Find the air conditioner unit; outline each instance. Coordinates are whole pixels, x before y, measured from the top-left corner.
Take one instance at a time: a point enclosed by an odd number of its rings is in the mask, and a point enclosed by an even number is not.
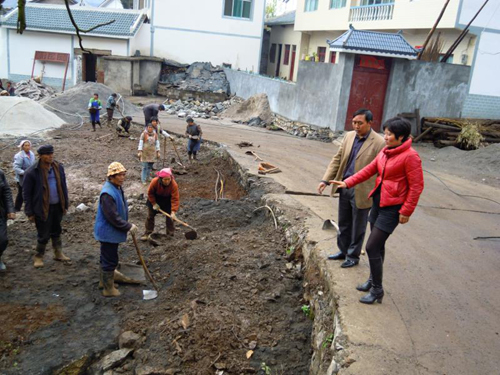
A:
[[[466,65],[468,61],[468,55],[466,54],[462,54],[461,57],[461,63],[464,65]]]

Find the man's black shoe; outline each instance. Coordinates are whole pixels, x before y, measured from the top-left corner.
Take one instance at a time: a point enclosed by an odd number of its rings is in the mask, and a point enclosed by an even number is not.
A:
[[[349,260],[345,260],[341,265],[341,268],[348,268],[356,266],[359,262],[348,259]]]
[[[335,254],[328,256],[328,259],[331,260],[344,260],[346,258],[344,254],[340,251]]]

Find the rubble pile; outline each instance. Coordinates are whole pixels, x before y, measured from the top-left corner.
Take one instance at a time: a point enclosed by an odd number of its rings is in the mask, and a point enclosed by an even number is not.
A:
[[[32,79],[27,80],[23,80],[19,82],[14,85],[15,93],[17,96],[24,97],[37,101],[47,98],[55,94],[56,91],[53,88],[42,83],[38,83]]]
[[[238,97],[234,97],[226,101],[216,103],[202,102],[195,100],[187,100],[185,101],[172,99],[165,103],[166,113],[172,115],[176,115],[181,118],[189,116],[196,118],[203,118],[207,119],[211,118],[215,120],[219,119],[221,117],[221,113],[234,105],[241,103],[244,100]]]
[[[89,82],[85,82],[79,84],[63,93],[56,94],[52,97],[42,102],[48,109],[56,114],[70,124],[81,122],[79,115],[86,120],[89,116],[88,108],[88,104],[94,93],[98,93],[100,99],[103,107],[101,111],[101,116],[105,115],[106,102],[108,98],[114,91],[110,88],[101,83]],[[117,102],[124,116],[141,116],[143,111],[123,98]],[[114,117],[120,117],[121,115],[119,110],[115,110]]]
[[[211,63],[207,62],[195,62],[188,67],[181,65],[174,67],[170,65],[164,69],[159,82],[169,87],[177,88],[181,90],[186,90],[200,92],[206,92],[221,93],[229,95],[230,91],[229,83],[222,67],[219,66],[213,67]]]
[[[59,127],[64,124],[64,121],[56,115],[50,112],[37,102],[28,98],[16,97],[7,97],[0,99],[0,134],[3,136],[7,135],[18,136],[23,136],[51,128],[51,129]]]
[[[308,139],[321,141],[326,142],[330,142],[339,137],[339,135],[334,132],[329,128],[322,128],[315,126],[308,125],[298,122],[287,119],[278,115],[274,114],[274,119],[273,124],[270,128],[270,130],[276,130],[280,129],[292,135],[300,137],[304,137]]]
[[[247,124],[253,126],[265,127],[272,124],[273,120],[273,114],[271,111],[267,95],[265,94],[258,94],[238,104],[232,106],[225,111],[223,115],[225,118],[229,118],[234,122]]]

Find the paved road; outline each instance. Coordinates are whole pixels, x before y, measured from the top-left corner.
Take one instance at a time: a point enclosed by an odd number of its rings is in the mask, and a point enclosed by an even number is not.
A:
[[[334,276],[333,288],[338,297],[339,312],[356,361],[340,374],[468,374],[500,374],[500,330],[500,242],[473,240],[478,236],[498,236],[500,232],[500,205],[486,200],[459,197],[451,193],[435,178],[425,172],[425,189],[418,208],[407,225],[399,226],[388,242],[384,280],[386,296],[382,305],[370,306],[359,304],[358,299],[362,294],[353,289],[356,284],[365,280],[369,273],[367,257],[363,257],[358,267],[346,270],[340,268],[337,261],[324,261]],[[270,177],[292,190],[315,191],[317,184],[337,147],[333,144],[326,144],[241,125],[202,120],[204,138],[227,144],[240,163],[255,174],[257,165],[250,156],[243,154],[247,149],[240,149],[234,144],[244,141],[253,142],[255,151],[264,159],[278,166],[284,172]],[[424,162],[424,169],[436,174],[451,187],[461,193],[478,195],[500,201],[500,190],[436,171]],[[337,217],[336,201],[330,198],[294,197],[297,201],[306,206],[321,218]],[[321,254],[325,256],[336,250],[332,238],[317,228],[321,220],[317,217],[310,217],[310,235],[317,237]],[[170,116],[162,115],[162,122],[168,129],[178,133],[184,133],[185,122]],[[478,213],[473,210],[497,213]]]

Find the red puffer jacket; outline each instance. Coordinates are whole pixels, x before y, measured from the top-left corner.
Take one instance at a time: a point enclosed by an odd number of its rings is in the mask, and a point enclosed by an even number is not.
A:
[[[347,185],[350,188],[367,180],[376,173],[378,173],[375,188],[369,193],[370,198],[381,184],[381,193],[380,206],[383,207],[403,204],[399,212],[405,216],[410,216],[416,208],[420,195],[424,188],[423,173],[421,164],[421,160],[417,152],[411,146],[413,141],[409,139],[400,146],[392,149],[385,147],[372,162],[360,171],[344,181]]]

